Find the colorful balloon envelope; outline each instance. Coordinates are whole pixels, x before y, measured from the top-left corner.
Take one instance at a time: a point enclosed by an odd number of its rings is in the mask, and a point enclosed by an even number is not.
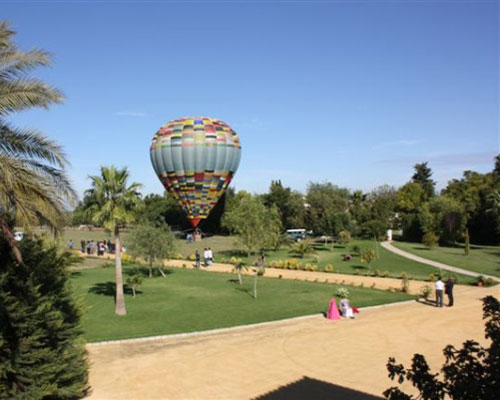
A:
[[[222,121],[206,117],[187,117],[171,121],[159,129],[154,136],[150,150],[151,160],[156,173],[170,195],[177,200],[186,213],[193,227],[197,226],[202,219],[206,219],[211,211],[218,201],[231,181],[239,165],[241,154],[241,147],[238,135],[229,125]]]

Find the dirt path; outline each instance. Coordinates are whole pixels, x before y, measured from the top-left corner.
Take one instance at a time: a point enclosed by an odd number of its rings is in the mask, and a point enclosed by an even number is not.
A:
[[[387,376],[385,365],[389,356],[395,356],[398,362],[408,364],[414,352],[425,354],[431,366],[436,370],[443,362],[442,349],[448,344],[459,345],[469,337],[484,343],[484,331],[480,299],[487,294],[500,295],[499,288],[481,288],[460,286],[456,291],[456,305],[452,308],[437,308],[414,302],[363,310],[356,320],[329,321],[319,316],[218,333],[142,342],[129,342],[88,347],[91,362],[90,381],[93,391],[90,397],[96,399],[245,399],[257,397],[307,377],[311,379],[338,385],[379,396],[391,383]],[[295,397],[288,395],[289,399],[314,397],[303,391]],[[354,398],[354,393],[344,394],[344,398]]]

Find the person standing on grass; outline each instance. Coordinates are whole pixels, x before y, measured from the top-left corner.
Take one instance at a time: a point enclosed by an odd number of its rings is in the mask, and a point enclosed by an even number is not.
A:
[[[212,265],[213,263],[213,253],[211,249],[212,248],[208,248],[208,261],[209,265]]]
[[[453,278],[449,277],[445,285],[445,294],[447,294],[448,298],[448,307],[452,307],[454,303],[453,292],[454,282]]]
[[[442,280],[441,281],[441,276],[439,276],[438,279],[435,284],[436,305],[436,307],[443,307],[443,300],[444,284]]]
[[[199,250],[196,250],[195,253],[195,267],[196,269],[200,269],[200,257],[201,259],[200,255]]]
[[[85,240],[82,239],[80,243],[81,248],[81,252],[84,253],[85,253],[86,249],[86,244]]]

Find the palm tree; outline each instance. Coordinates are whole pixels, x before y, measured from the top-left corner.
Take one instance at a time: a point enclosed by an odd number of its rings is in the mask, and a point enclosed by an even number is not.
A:
[[[63,99],[62,94],[42,81],[28,76],[29,72],[39,66],[47,66],[51,63],[49,54],[40,50],[20,51],[12,41],[14,31],[10,30],[6,22],[0,22],[0,229],[11,247],[17,261],[22,264],[22,257],[13,236],[12,227],[16,224],[21,225],[27,230],[38,223],[44,223],[57,232],[64,222],[64,206],[76,197],[64,170],[67,164],[62,148],[34,130],[19,129],[12,126],[5,120],[10,114],[35,107],[47,107],[54,103],[61,103]]]
[[[85,193],[92,199],[88,210],[92,216],[94,223],[101,225],[106,229],[113,232],[116,246],[115,257],[116,293],[115,313],[118,315],[126,315],[126,311],[123,290],[123,285],[121,255],[120,228],[135,221],[135,216],[134,210],[140,203],[140,194],[136,191],[142,186],[138,183],[133,183],[127,186],[127,181],[129,173],[126,167],[120,170],[112,166],[110,167],[101,167],[101,172],[100,176],[92,176],[88,177],[92,180],[92,188]]]

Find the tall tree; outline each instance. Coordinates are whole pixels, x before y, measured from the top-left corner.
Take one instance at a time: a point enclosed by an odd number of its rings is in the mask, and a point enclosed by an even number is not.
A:
[[[350,230],[349,202],[350,198],[350,194],[348,189],[338,187],[329,182],[323,183],[313,183],[311,182],[308,187],[306,198],[307,208],[306,218],[307,228],[314,231],[315,234],[323,234],[336,236],[341,231],[345,229]]]
[[[140,195],[138,189],[142,186],[135,182],[128,185],[127,181],[129,177],[129,173],[127,168],[117,169],[115,166],[107,167],[102,166],[100,176],[90,176],[92,183],[92,187],[86,192],[95,201],[88,207],[95,223],[99,224],[114,234],[115,246],[116,244],[115,258],[116,294],[115,313],[118,315],[125,315],[126,311],[124,298],[121,256],[121,252],[120,229],[135,221],[136,215],[135,209],[141,204]]]
[[[425,192],[426,200],[431,198],[435,196],[435,182],[431,179],[432,171],[430,167],[429,168],[426,161],[422,163],[418,163],[414,165],[415,172],[412,177],[412,181],[416,182],[421,184]]]
[[[5,120],[9,115],[35,107],[48,108],[51,104],[63,102],[62,93],[40,80],[29,77],[29,72],[40,66],[47,66],[51,63],[49,54],[40,50],[21,51],[12,41],[15,32],[11,30],[6,22],[0,22],[0,227],[11,248],[18,263],[22,263],[22,257],[13,236],[11,226],[15,224],[21,225],[28,230],[33,226],[41,222],[48,225],[57,232],[65,220],[64,207],[65,203],[73,201],[76,197],[64,170],[67,162],[60,146],[33,130],[15,128]]]
[[[283,229],[302,228],[304,224],[304,219],[305,211],[303,195],[299,192],[293,191],[288,187],[283,186],[280,180],[276,181],[272,181],[268,193],[263,196],[265,205],[269,207],[274,206],[277,208],[280,214]]]
[[[225,214],[222,222],[224,226],[237,235],[239,244],[246,250],[249,257],[256,251],[265,249],[274,246],[275,235],[281,233],[281,223],[277,209],[275,207],[267,208],[259,197],[243,191],[240,191],[231,201]]]

